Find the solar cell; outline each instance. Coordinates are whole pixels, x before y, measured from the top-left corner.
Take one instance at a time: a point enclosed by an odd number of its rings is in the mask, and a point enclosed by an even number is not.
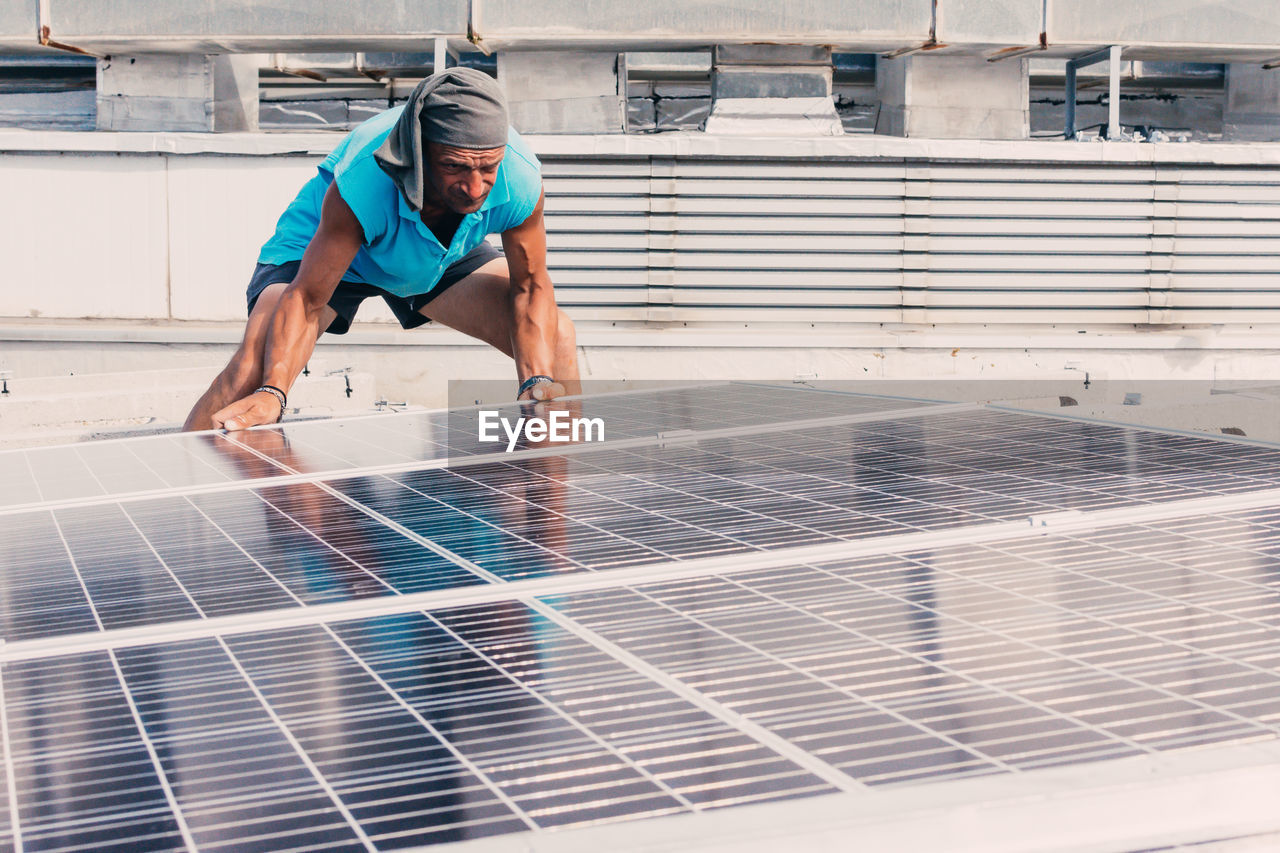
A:
[[[1238,444],[998,412],[932,413],[925,407],[918,415],[889,422],[869,421],[658,446],[577,451],[573,455],[478,465],[80,506],[13,515],[9,522],[30,537],[0,545],[13,553],[5,568],[15,595],[0,605],[0,619],[13,639],[69,633],[86,628],[85,594],[101,601],[98,614],[106,628],[265,610],[482,583],[481,578],[430,549],[445,549],[504,581],[930,531],[946,531],[1065,510],[1102,511],[1266,490],[1280,484],[1280,453]],[[365,510],[404,528],[397,533]]]
[[[83,761],[87,780],[127,770],[137,783],[153,835],[171,845],[178,817],[165,818],[159,801],[166,783],[199,849],[239,848],[255,839],[277,846],[338,848],[354,834],[377,849],[815,794],[832,789],[778,754],[610,654],[614,645],[746,721],[877,789],[1147,755],[1189,747],[1273,740],[1280,733],[1280,636],[1275,631],[1274,556],[1265,551],[1280,538],[1280,509],[959,546],[566,594],[545,600],[581,632],[547,620],[496,589],[491,603],[5,664],[5,692],[20,786],[63,789],[53,758]],[[70,830],[83,819],[125,833],[144,832],[113,810],[115,800],[91,786],[57,801],[66,839],[30,812],[37,837],[54,846],[78,838]],[[1210,529],[1227,552],[1211,570],[1180,547]],[[147,770],[147,742],[164,774]],[[1153,549],[1131,554],[1135,541],[1155,541]],[[109,656],[117,657],[122,674],[113,682]]]
[[[30,664],[9,662],[4,668],[7,733],[17,794],[16,809],[23,846],[42,850],[170,850],[184,846],[180,826],[171,808],[146,743],[140,740],[126,696],[120,692],[110,653],[102,652]]]

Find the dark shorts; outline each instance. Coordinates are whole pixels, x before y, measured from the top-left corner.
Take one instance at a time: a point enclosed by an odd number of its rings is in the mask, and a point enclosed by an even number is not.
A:
[[[347,332],[362,301],[367,298],[378,296],[386,302],[404,329],[411,329],[430,321],[418,311],[444,291],[489,262],[503,256],[500,251],[487,242],[482,243],[445,270],[439,282],[426,294],[408,297],[397,296],[372,285],[347,281],[340,282],[328,304],[338,315],[326,331],[332,334],[343,334]],[[247,292],[248,311],[252,312],[258,297],[266,287],[279,282],[292,282],[299,268],[300,260],[281,264],[258,264],[249,284]]]

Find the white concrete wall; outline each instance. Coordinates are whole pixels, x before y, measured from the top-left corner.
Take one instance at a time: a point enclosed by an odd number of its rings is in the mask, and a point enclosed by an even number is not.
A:
[[[993,63],[981,56],[930,56],[910,55],[894,59],[877,58],[877,89],[881,103],[876,132],[897,136],[984,139],[1026,139],[1029,134],[1029,80],[1027,60],[1013,59]]]
[[[1067,222],[1059,243],[1081,229],[1093,232],[1135,222],[1147,244],[1121,258],[1145,275],[1146,265],[1170,261],[1169,236],[1148,234],[1153,209],[1162,228],[1182,228],[1183,217],[1212,216],[1212,238],[1242,215],[1263,247],[1246,256],[1198,254],[1186,261],[1250,274],[1249,288],[1273,289],[1271,231],[1280,226],[1280,200],[1273,194],[1280,168],[1280,145],[1159,145],[892,139],[882,137],[795,139],[708,138],[704,133],[655,136],[533,137],[530,142],[549,163],[549,182],[569,193],[550,200],[573,211],[554,211],[566,233],[555,240],[567,263],[590,266],[591,282],[577,282],[567,270],[562,281],[599,302],[636,278],[638,299],[657,299],[662,257],[670,268],[679,244],[670,233],[662,245],[659,220],[676,207],[733,221],[731,203],[761,211],[825,204],[842,235],[865,216],[908,220],[917,227],[932,210],[951,216],[959,210],[982,218],[993,210],[1022,210],[1017,197],[957,206],[953,199],[955,163],[1017,163],[1023,194],[1038,186],[1037,174],[1062,183],[1065,169],[1085,177],[1037,203],[1029,217],[1067,209],[1061,193],[1077,193],[1072,211],[1092,215],[1112,196],[1139,212],[1122,220]],[[0,131],[0,195],[22,202],[0,207],[0,244],[10,261],[0,282],[0,317],[238,323],[243,319],[243,292],[262,242],[270,235],[275,219],[339,136],[335,134],[82,134]],[[799,235],[764,252],[772,257],[785,253],[795,275],[748,279],[755,268],[726,249],[717,282],[736,286],[766,308],[687,312],[690,324],[706,316],[767,329],[790,299],[789,323],[919,322],[896,308],[873,315],[864,305],[843,310],[795,307],[813,274],[802,261],[825,248]],[[754,163],[752,174],[773,174],[758,164],[772,154],[777,166],[826,162],[842,176],[875,164],[926,163],[939,174],[915,172],[870,198],[850,190],[854,177],[834,179],[816,201],[750,195],[779,181],[754,183],[707,171]],[[934,250],[916,234],[905,232],[885,245],[900,252],[847,259],[860,243],[851,239],[834,248],[845,254],[817,259],[832,267],[818,283],[839,287],[879,257],[890,299],[900,283],[930,289],[943,275],[905,269]],[[1092,267],[1081,263],[1016,276],[1087,294]],[[575,315],[582,320],[657,320],[657,315],[622,306],[608,316],[599,306]],[[1250,318],[1222,308],[1209,322],[1269,323],[1276,303],[1271,299]],[[1042,322],[985,314],[935,312],[942,323]],[[1104,322],[1093,301],[1071,317],[1042,312],[1044,324]],[[1112,167],[1133,167],[1124,182],[1155,181],[1148,187],[1111,192]],[[1228,176],[1238,198],[1204,200]],[[612,247],[622,239],[639,239],[641,251],[622,257]],[[677,183],[658,174],[683,164],[695,171]],[[611,216],[619,223],[614,231],[590,231]],[[389,319],[383,308],[362,313],[363,320]],[[588,233],[597,241],[571,245],[575,233]],[[726,201],[714,194],[731,190],[746,201]],[[834,208],[825,196],[854,193]],[[1036,250],[1051,261],[1057,243]],[[1006,266],[1020,270],[1030,261],[1011,258]],[[1230,289],[1235,278],[1213,286]]]
[[[1265,336],[1186,329],[1171,334],[1120,332],[1080,335],[1074,330],[1049,331],[1013,329],[998,333],[972,328],[929,332],[858,327],[835,333],[781,335],[752,329],[723,330],[714,334],[682,331],[644,332],[580,323],[580,362],[583,377],[595,381],[681,380],[930,381],[958,384],[990,380],[1058,380],[1085,392],[1086,375],[1093,387],[1107,380],[1179,380],[1199,382],[1206,389],[1225,382],[1256,383],[1253,399],[1274,399],[1276,377],[1280,375],[1280,352],[1267,348]],[[131,373],[165,367],[202,368],[207,382],[231,354],[240,329],[231,327],[193,329],[181,338],[164,329],[97,323],[95,330],[72,324],[0,328],[0,367],[19,379],[107,372]],[[516,382],[512,362],[497,351],[445,329],[427,327],[408,333],[362,325],[345,337],[323,336],[312,360],[313,370],[350,368],[373,377],[378,397],[437,408],[447,406],[450,381],[484,379]],[[1257,425],[1241,423],[1249,436],[1258,435]],[[0,438],[9,429],[0,411]]]
[[[619,52],[553,51],[500,53],[498,57],[498,81],[507,96],[511,123],[521,133],[570,133],[585,134],[622,132],[626,127],[625,98],[619,87],[619,68],[623,60]]]
[[[1280,69],[1235,63],[1227,66],[1223,135],[1225,139],[1239,140],[1280,141]]]
[[[199,157],[168,157],[167,179],[170,199],[167,229],[170,254],[169,273],[172,286],[171,318],[181,320],[240,320],[245,316],[244,290],[256,262],[256,249],[272,234],[278,217],[300,188],[315,172],[315,157],[287,156],[261,158]]]
[[[272,234],[277,218],[305,182],[315,174],[316,154],[263,156],[186,156],[133,152],[116,154],[65,152],[0,154],[0,197],[24,200],[0,211],[0,226],[8,269],[0,286],[0,317],[89,318],[200,321],[243,321],[245,314],[244,293],[262,243]],[[375,300],[362,308],[361,319],[389,321],[392,315]]]
[[[170,318],[167,159],[156,155],[75,154],[10,154],[0,158],[0,198],[6,199],[0,219],[5,267],[0,293],[0,315],[14,317],[53,317]]]

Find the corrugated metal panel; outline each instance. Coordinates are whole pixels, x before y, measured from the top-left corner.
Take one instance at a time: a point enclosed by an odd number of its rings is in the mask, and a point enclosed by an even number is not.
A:
[[[979,162],[962,163],[645,157],[592,161],[545,157],[552,270],[561,301],[581,318],[685,322],[838,321],[929,323],[1127,323],[1278,322],[1280,312],[1280,171],[1270,168]]]
[[[729,157],[722,153],[543,153],[551,268],[561,302],[580,320],[712,323],[801,322],[968,323],[1280,323],[1280,165],[1201,165],[1196,145],[1152,150],[1184,161],[1157,165],[1133,162],[1138,146],[1105,149],[1126,162],[1072,164],[1027,159],[1037,144],[1022,143],[989,160],[930,159],[924,154],[852,153],[809,158],[791,155]],[[14,280],[37,286],[0,288],[5,316],[89,316],[225,320],[242,317],[243,281],[280,210],[315,166],[316,155],[243,158],[137,153],[7,154],[0,169],[0,190],[33,203],[11,214],[8,228],[28,251],[14,255]],[[87,193],[133,214],[103,218],[99,204],[61,230],[89,250],[69,254],[49,245],[47,223],[60,198]],[[1095,149],[1045,143],[1047,153]],[[252,214],[228,217],[237,206]]]
[[[648,288],[650,166],[647,158],[627,158],[615,160],[553,160],[544,163],[545,211],[549,250],[548,257],[559,298],[578,318],[598,320],[631,319],[644,314]]]

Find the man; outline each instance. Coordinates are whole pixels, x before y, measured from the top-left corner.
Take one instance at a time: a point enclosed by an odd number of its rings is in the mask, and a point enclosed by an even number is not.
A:
[[[540,164],[509,124],[503,95],[493,79],[475,69],[453,68],[422,81],[402,108],[391,109],[357,127],[334,150],[280,218],[275,233],[263,247],[248,290],[249,318],[240,348],[190,412],[185,429],[239,429],[279,421],[287,405],[287,393],[323,332],[345,334],[362,299],[381,295],[406,329],[434,320],[486,342],[515,359],[518,399],[548,400],[579,389],[573,324],[557,307],[547,269]],[[503,254],[483,240],[488,233],[501,233]]]

